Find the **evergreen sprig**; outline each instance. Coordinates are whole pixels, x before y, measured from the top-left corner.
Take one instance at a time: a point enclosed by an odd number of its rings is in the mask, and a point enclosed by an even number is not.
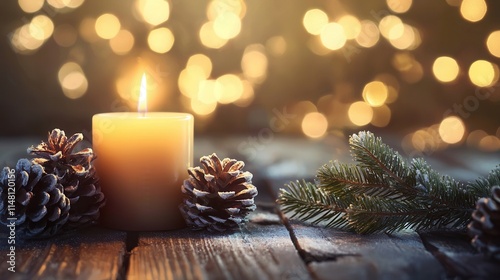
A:
[[[471,214],[478,199],[489,195],[491,186],[500,185],[500,165],[485,178],[480,178],[471,183],[461,183],[448,176],[442,176],[430,167],[423,159],[419,158],[408,161],[370,132],[363,131],[351,136],[349,141],[351,154],[356,164],[345,164],[334,161],[321,167],[317,172],[317,182],[298,181],[285,185],[289,188],[280,190],[278,201],[285,213],[290,213],[291,217],[314,224],[320,224],[365,234],[384,231],[391,232],[407,229],[441,229],[445,228],[464,229],[471,218]]]

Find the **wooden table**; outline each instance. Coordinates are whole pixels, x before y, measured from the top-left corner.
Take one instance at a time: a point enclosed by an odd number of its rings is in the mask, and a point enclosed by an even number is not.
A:
[[[16,247],[16,273],[9,272],[6,260],[9,249],[5,238],[0,245],[0,279],[352,279],[500,279],[500,264],[485,259],[470,246],[468,237],[464,234],[444,232],[402,232],[395,234],[378,234],[366,236],[330,229],[314,227],[287,219],[274,202],[279,188],[287,181],[305,177],[310,179],[318,167],[332,159],[348,160],[348,151],[345,139],[331,138],[316,142],[299,139],[281,138],[277,136],[265,143],[251,143],[248,138],[210,139],[197,140],[195,148],[197,157],[216,152],[222,157],[229,157],[246,160],[248,170],[254,173],[254,183],[258,188],[257,211],[251,214],[249,223],[238,232],[219,234],[192,231],[187,229],[163,232],[124,232],[98,227],[87,228],[70,235],[64,235],[47,240],[23,242]],[[487,154],[465,150],[450,150],[432,155],[430,159],[431,164],[441,171],[465,180],[470,180],[487,172],[499,163],[499,154]],[[23,155],[26,147],[37,142],[32,139],[0,139],[0,163],[11,162]]]

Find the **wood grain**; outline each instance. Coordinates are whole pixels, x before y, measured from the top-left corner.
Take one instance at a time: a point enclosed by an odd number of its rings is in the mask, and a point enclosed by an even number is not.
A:
[[[330,229],[316,228],[293,223],[291,225],[300,249],[306,257],[311,269],[318,279],[332,279],[333,275],[337,279],[439,279],[445,276],[445,271],[436,259],[426,250],[417,234],[413,232],[401,233],[390,235],[384,234],[362,235]]]
[[[71,235],[70,234],[45,240],[33,241],[26,241],[22,244],[16,246],[16,261],[15,274],[7,270],[9,266],[4,260],[0,264],[0,279],[117,279],[121,271],[124,257],[126,252],[125,243],[126,233],[98,228],[90,228]],[[8,252],[6,241],[0,249],[0,253],[4,258]]]
[[[221,234],[215,234],[200,232],[193,232],[188,229],[170,232],[142,233],[139,238],[139,246],[132,251],[128,279],[285,279],[311,279],[306,266],[298,254],[285,227],[276,223],[277,218],[268,213],[269,223],[255,223],[251,222],[240,232]],[[259,221],[263,221],[262,214],[258,212],[252,215],[261,215]]]

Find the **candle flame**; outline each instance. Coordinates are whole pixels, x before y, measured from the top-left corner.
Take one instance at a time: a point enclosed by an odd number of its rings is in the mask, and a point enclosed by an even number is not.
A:
[[[147,111],[147,84],[145,72],[142,76],[140,89],[140,93],[138,105],[138,112],[141,113],[142,116],[145,116]]]

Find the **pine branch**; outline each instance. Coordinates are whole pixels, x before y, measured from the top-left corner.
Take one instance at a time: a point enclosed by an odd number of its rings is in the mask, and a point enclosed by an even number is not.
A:
[[[478,179],[473,183],[463,184],[448,176],[442,176],[431,168],[423,159],[414,159],[408,164],[401,155],[393,150],[370,132],[361,132],[350,137],[350,149],[356,163],[352,165],[343,164],[335,161],[321,167],[317,172],[318,186],[312,183],[300,182],[288,184],[288,190],[281,189],[278,201],[285,213],[292,213],[292,217],[315,224],[323,223],[327,226],[354,230],[360,233],[371,233],[383,231],[391,232],[406,229],[443,229],[448,228],[463,229],[470,220],[476,201],[481,197],[489,196],[490,188],[495,185],[500,185],[500,166],[491,172],[488,177]]]
[[[277,201],[282,207],[282,211],[286,213],[291,213],[291,218],[296,218],[303,221],[306,221],[312,224],[326,223],[326,227],[334,227],[348,229],[348,224],[345,215],[346,209],[337,206],[336,201],[326,194],[314,184],[303,180],[301,181],[291,182],[286,185],[288,189],[280,189],[279,197]]]
[[[387,145],[383,143],[381,137],[375,137],[373,133],[362,131],[357,134],[353,134],[350,138],[349,142],[352,156],[354,160],[358,163],[361,168],[365,168],[370,170],[374,173],[386,177],[393,184],[402,186],[412,190],[413,184],[411,170],[402,156]]]
[[[392,183],[389,177],[376,174],[365,168],[361,168],[357,166],[339,163],[335,161],[330,164],[332,165],[325,165],[320,168],[317,173],[317,177],[319,181],[319,187],[329,194],[341,199],[340,203],[348,197],[353,196],[365,195],[370,196],[375,196],[394,199],[411,199],[411,194],[414,193],[413,189],[409,192],[402,188],[393,187]],[[343,205],[346,208],[350,205]],[[351,198],[347,200],[353,200]]]

